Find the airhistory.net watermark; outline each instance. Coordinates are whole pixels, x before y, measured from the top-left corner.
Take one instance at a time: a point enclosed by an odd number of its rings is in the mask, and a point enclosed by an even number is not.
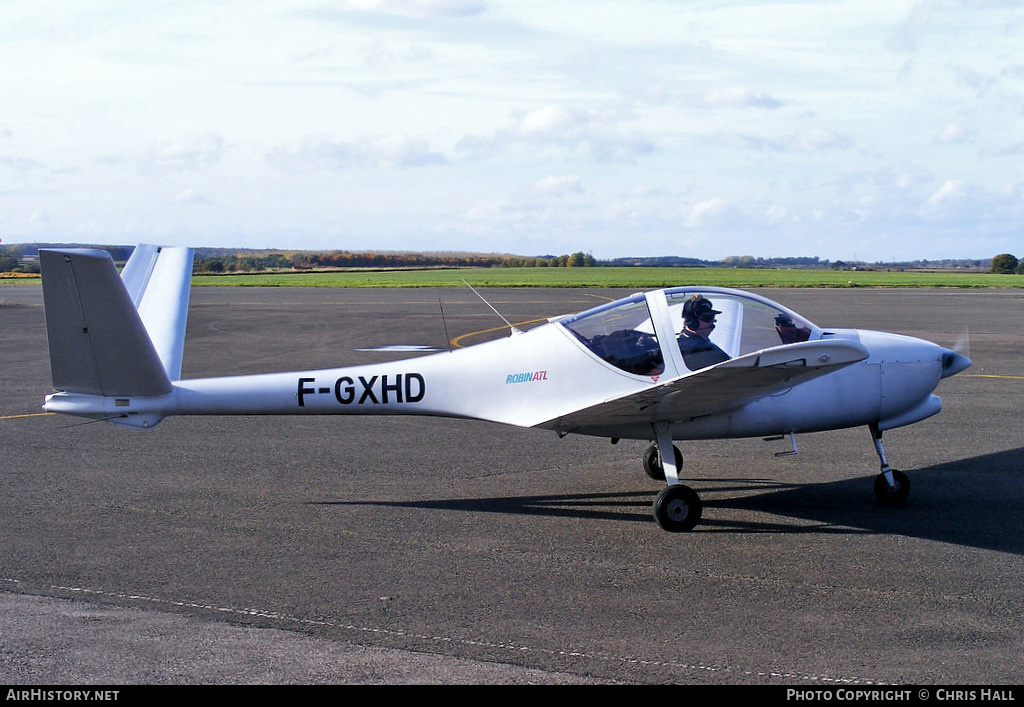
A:
[[[50,689],[17,689],[11,688],[6,691],[5,700],[10,701],[114,701],[118,699],[119,690],[72,690]]]

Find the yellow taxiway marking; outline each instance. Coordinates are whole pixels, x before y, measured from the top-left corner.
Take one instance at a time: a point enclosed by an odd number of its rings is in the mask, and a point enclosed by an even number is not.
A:
[[[1013,380],[1024,380],[1024,376],[1003,375],[987,374],[966,374],[962,377],[975,378],[1006,379]]]
[[[451,344],[453,348],[463,348],[462,341],[468,338],[482,335],[509,328],[508,324],[498,327],[467,333],[451,339]],[[513,327],[547,321],[547,318],[539,318],[511,324]]]
[[[450,340],[450,343],[453,348],[463,348],[462,342],[466,339],[491,333],[508,328],[508,324],[500,327],[495,327],[478,331],[463,334]],[[551,317],[543,317],[515,323],[511,326],[519,327],[518,326],[548,321]],[[589,297],[610,302],[614,300],[608,296],[590,293],[579,293],[585,297]],[[576,312],[570,312],[569,314],[573,314]]]
[[[56,415],[56,413],[45,412],[41,413],[23,414],[16,415],[12,415],[0,416],[0,420],[9,419],[27,418],[32,417],[43,416]]]

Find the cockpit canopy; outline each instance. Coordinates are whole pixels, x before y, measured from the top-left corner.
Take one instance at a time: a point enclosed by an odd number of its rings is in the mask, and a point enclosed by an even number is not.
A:
[[[683,287],[638,294],[561,319],[560,323],[592,353],[608,363],[628,373],[656,377],[664,372],[666,359],[679,360],[673,352],[662,347],[668,341],[678,348],[685,367],[693,372],[725,360],[763,349],[820,338],[820,330],[801,316],[772,301],[754,294],[728,289]]]

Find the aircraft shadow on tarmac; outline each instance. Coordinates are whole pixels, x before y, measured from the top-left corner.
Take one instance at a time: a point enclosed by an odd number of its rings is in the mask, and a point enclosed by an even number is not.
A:
[[[704,502],[703,519],[694,532],[715,533],[839,534],[860,535],[883,534],[901,535],[1024,555],[1024,475],[1020,467],[1023,448],[907,471],[913,490],[904,505],[893,507],[877,504],[872,493],[874,475],[818,484],[759,479],[719,479],[703,477],[687,481],[700,492]],[[541,516],[589,518],[635,523],[654,523],[650,507],[656,491],[649,490],[621,493],[589,493],[407,501],[325,501],[313,505],[358,505]],[[741,510],[811,521],[816,525],[794,524],[783,521],[739,521],[722,518],[715,509]]]

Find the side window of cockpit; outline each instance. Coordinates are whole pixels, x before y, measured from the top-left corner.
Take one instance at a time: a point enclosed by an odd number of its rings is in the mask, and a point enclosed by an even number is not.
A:
[[[651,322],[645,300],[641,297],[610,308],[588,312],[563,322],[566,328],[570,331],[593,353],[610,364],[624,371],[638,375],[658,375],[664,371],[664,362],[659,343]]]
[[[750,301],[742,301],[742,341],[738,351],[743,355],[754,351],[807,341],[812,333],[808,323],[784,311],[762,302]]]
[[[782,344],[802,343],[808,340],[810,335],[810,328],[805,325],[798,325],[789,314],[781,312],[776,315],[774,320],[775,324],[775,328]]]
[[[663,358],[656,337],[652,334],[630,329],[620,329],[605,335],[597,335],[591,339],[588,345],[593,352],[609,363],[625,371],[640,375],[655,375],[663,372]]]

